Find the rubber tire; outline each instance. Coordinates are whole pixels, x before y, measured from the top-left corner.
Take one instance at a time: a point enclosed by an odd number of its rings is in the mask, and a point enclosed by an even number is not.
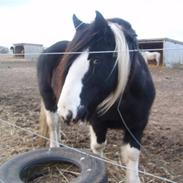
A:
[[[26,173],[30,168],[34,168],[34,166],[42,164],[50,163],[55,162],[53,163],[60,162],[67,162],[75,165],[80,168],[81,172],[79,176],[70,183],[108,183],[108,181],[106,171],[105,163],[101,161],[91,157],[87,155],[84,155],[71,149],[63,148],[64,147],[60,148],[51,148],[51,150],[46,148],[44,149],[40,149],[28,152],[21,154],[10,160],[4,163],[0,168],[0,183],[24,183]]]

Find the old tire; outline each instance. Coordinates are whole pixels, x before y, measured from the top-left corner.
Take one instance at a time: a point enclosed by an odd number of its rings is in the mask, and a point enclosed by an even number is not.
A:
[[[70,149],[65,148],[61,147],[63,148],[52,148],[51,150],[47,149],[40,149],[21,154],[10,160],[4,163],[0,168],[0,183],[22,183],[25,181],[28,170],[29,170],[40,164],[43,165],[49,163],[55,163],[62,162],[67,163],[67,162],[75,165],[79,168],[81,173],[80,174],[77,178],[70,182],[75,183],[107,183],[107,177],[106,172],[105,163],[101,161],[84,154],[84,155],[80,153]]]

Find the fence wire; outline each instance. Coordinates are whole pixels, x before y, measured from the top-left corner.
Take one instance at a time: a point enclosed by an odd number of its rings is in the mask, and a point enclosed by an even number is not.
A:
[[[112,165],[123,169],[127,169],[132,170],[123,165],[117,163],[110,159],[106,158],[99,157],[92,155],[80,150],[69,146],[61,143],[58,144],[63,147],[74,151],[82,154],[96,159]],[[49,138],[46,137],[36,133],[36,132],[33,131],[28,129],[23,128],[15,124],[9,122],[2,119],[0,119],[0,123],[1,122],[9,126],[11,126],[20,130],[28,133],[32,135],[36,135],[36,136],[44,139],[48,141],[49,141]],[[177,183],[177,182],[170,180],[166,178],[149,173],[144,171],[138,170],[139,173],[144,175],[152,177],[156,179],[170,183]],[[52,148],[48,149],[51,150],[51,149]]]
[[[0,53],[0,56],[21,56],[28,55],[26,56],[31,55],[64,55],[79,54],[83,53],[83,51],[77,52],[69,52],[65,51],[67,52],[35,52],[27,53],[23,53],[7,54],[9,53],[5,54]],[[138,52],[151,51],[149,52],[158,51],[183,51],[183,48],[155,48],[151,49],[137,49],[129,50],[129,52]],[[119,51],[112,50],[104,51],[100,50],[102,51],[89,51],[90,54],[94,54],[111,53],[115,53],[119,52]],[[121,52],[123,52],[123,50],[120,51]]]
[[[126,166],[119,164],[107,158],[103,158],[88,154],[87,153],[72,147],[66,145],[61,143],[58,143],[62,146],[68,149],[70,149],[74,151],[91,157],[112,165],[123,169],[128,169]],[[12,54],[0,54],[0,57],[8,57],[10,56],[15,57],[21,56],[38,55],[36,56],[43,55],[66,55],[75,54],[79,54],[83,53],[82,51],[80,52],[57,52],[45,53],[47,52],[39,53],[30,53]],[[17,125],[11,123],[7,121],[0,119],[1,122],[9,126],[11,126],[20,130],[44,139],[48,141],[49,141],[49,138],[43,136],[34,132],[34,131],[23,128]],[[171,48],[163,49],[165,48],[159,49],[160,48],[156,48],[154,49],[141,49],[129,50],[129,52],[135,52],[154,51],[183,51],[183,48]],[[159,176],[143,171],[139,170],[139,173],[144,175],[152,177],[159,180],[171,183],[176,183],[176,182],[163,177]],[[111,53],[117,53],[117,51],[111,50],[107,51],[92,51],[88,53],[93,54]],[[119,114],[123,123],[125,123],[122,116],[120,112],[118,111]],[[143,146],[140,143],[140,145],[146,154],[148,154],[147,153]],[[4,183],[0,178],[0,182]],[[132,134],[131,134],[132,136],[134,135]],[[137,143],[139,143],[138,140]],[[123,52],[122,50],[121,52]]]

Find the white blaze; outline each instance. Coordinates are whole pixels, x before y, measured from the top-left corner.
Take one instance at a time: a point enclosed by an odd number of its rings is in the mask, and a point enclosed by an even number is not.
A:
[[[57,105],[58,109],[58,114],[63,117],[65,118],[68,114],[69,109],[73,114],[73,118],[75,118],[77,114],[77,109],[80,104],[81,98],[80,100],[80,95],[83,87],[82,80],[84,76],[87,72],[89,68],[89,64],[88,57],[89,54],[88,51],[86,51],[84,52],[76,58],[76,59],[72,64],[70,68],[66,77],[64,85]]]

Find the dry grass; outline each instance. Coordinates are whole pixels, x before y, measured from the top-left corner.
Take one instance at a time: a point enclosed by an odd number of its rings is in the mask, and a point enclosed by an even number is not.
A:
[[[17,62],[24,61],[28,61],[26,59],[13,56],[9,55],[1,55],[0,57],[0,61],[3,62],[14,62],[19,61]]]
[[[29,177],[29,181],[26,182],[28,183],[46,183],[55,182],[64,183],[68,183],[72,180],[80,175],[80,171],[79,171],[78,167],[77,167],[72,164],[60,163],[61,164],[51,163],[49,164],[45,164],[44,166],[40,166],[35,168],[33,172],[32,170],[28,176]],[[39,172],[39,174],[34,174],[37,172]]]
[[[8,146],[4,140],[4,143],[1,143],[2,147],[1,151],[3,156],[2,158],[2,162],[0,158],[0,163],[7,161],[9,157],[13,157],[23,152],[29,151],[36,148],[39,148],[39,144],[37,144],[39,138],[38,137],[28,133],[9,126],[2,124],[0,130],[0,135],[1,139],[5,139],[10,142]],[[51,163],[40,167],[36,167],[33,172],[30,171],[28,178],[32,178],[31,181],[26,182],[29,183],[67,183],[79,175],[79,169],[75,166],[70,164]],[[179,177],[175,177],[170,171],[168,167],[169,162],[164,160],[158,161],[156,156],[149,159],[146,155],[142,154],[141,159],[143,163],[140,166],[140,170],[147,172],[151,172],[156,175],[169,178],[169,179],[174,180]],[[115,165],[106,164],[108,173],[108,179],[109,183],[125,183],[125,170],[119,167],[113,166]],[[111,159],[116,163],[123,166],[120,156],[119,145],[108,145],[105,151],[105,156]],[[140,174],[141,183],[166,183],[166,181],[159,180],[150,176],[147,176],[143,174]],[[76,133],[75,139],[81,139],[80,133]],[[62,140],[67,142],[70,140],[66,137]],[[37,176],[33,176],[35,172],[39,172]],[[6,154],[3,153],[3,149],[4,149],[6,149]],[[75,146],[75,144],[68,144],[71,146]],[[109,135],[110,137],[113,132],[110,132]],[[14,143],[17,146],[13,146]],[[156,160],[152,159],[156,157]],[[147,164],[144,167],[143,164]],[[148,165],[147,163],[148,160]]]

